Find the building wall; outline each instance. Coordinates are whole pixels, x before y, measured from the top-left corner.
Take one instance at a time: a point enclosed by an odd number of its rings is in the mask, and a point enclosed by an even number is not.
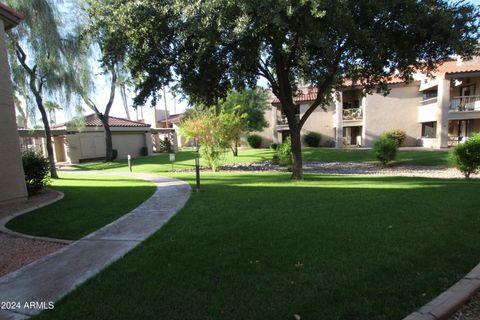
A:
[[[275,142],[278,143],[278,139],[275,129],[276,131],[276,117],[274,116],[277,112],[277,108],[272,106],[272,107],[265,110],[264,115],[266,121],[268,125],[266,128],[265,128],[260,132],[254,132],[254,134],[259,134],[262,138],[262,147],[269,147],[271,143]]]
[[[365,134],[363,138],[363,146],[370,147],[373,145],[373,141],[380,136],[383,132],[393,129],[403,129],[407,134],[407,138],[403,146],[419,146],[419,140],[421,136],[421,125],[418,121],[418,111],[422,98],[418,85],[414,84],[407,85],[399,84],[391,87],[390,93],[386,96],[377,93],[366,96],[366,106],[364,110],[364,116]]]
[[[0,203],[5,203],[25,199],[27,195],[21,157],[19,138],[17,132],[12,86],[10,80],[10,73],[6,45],[6,40],[3,21],[0,19],[0,115],[0,176],[2,179],[0,186]]]
[[[106,146],[104,132],[103,131],[98,131],[82,132],[73,134],[69,134],[65,137],[68,160],[72,163],[77,163],[81,160],[100,158],[105,157],[105,152]],[[112,137],[113,149],[118,150],[118,159],[126,158],[129,153],[133,157],[141,156],[141,147],[147,147],[148,153],[151,154],[153,153],[150,133],[141,131],[112,131]]]
[[[335,132],[334,128],[333,117],[336,105],[332,104],[327,106],[325,110],[320,107],[317,108],[309,117],[302,128],[301,133],[302,137],[309,132],[316,132],[321,134],[321,146],[330,146],[334,145],[335,137]],[[300,116],[302,117],[307,110],[310,105],[308,104],[302,104],[300,107]],[[303,137],[302,139],[302,145],[303,143]]]

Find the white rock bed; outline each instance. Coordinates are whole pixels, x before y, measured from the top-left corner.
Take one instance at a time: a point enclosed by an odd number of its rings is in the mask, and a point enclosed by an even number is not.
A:
[[[346,162],[304,162],[303,168],[306,173],[315,173],[345,175],[366,175],[389,176],[423,177],[430,178],[455,179],[463,179],[464,177],[457,169],[441,166],[424,166],[402,165],[395,165],[385,168],[378,164],[368,163]],[[277,172],[286,171],[286,168],[271,164],[270,160],[265,162],[243,163],[222,166],[222,170],[229,171],[260,171],[258,172],[272,171]],[[480,175],[475,175],[470,178],[479,178]]]

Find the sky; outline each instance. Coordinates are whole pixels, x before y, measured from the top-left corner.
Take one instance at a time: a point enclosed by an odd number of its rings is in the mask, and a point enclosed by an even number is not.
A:
[[[102,111],[108,100],[109,94],[109,79],[102,75],[96,75],[96,86],[95,91],[90,98],[97,104]],[[188,101],[184,100],[182,101],[177,97],[175,99],[167,87],[166,100],[167,109],[170,114],[182,113],[188,105]],[[126,117],[126,114],[119,91],[117,90],[113,106],[110,115],[118,117]],[[133,91],[127,91],[130,115],[132,120],[137,120],[136,116],[137,112],[132,108],[132,100],[136,94]],[[57,116],[57,122],[64,122],[72,115],[63,114],[61,111]],[[157,108],[165,109],[165,98],[162,93],[162,99],[157,103]],[[480,0],[471,0],[467,2],[480,6]],[[259,84],[263,87],[265,87],[265,81],[260,80]],[[85,114],[91,113],[90,110],[86,109]],[[147,105],[142,108],[151,108]],[[139,111],[138,114],[142,114]]]

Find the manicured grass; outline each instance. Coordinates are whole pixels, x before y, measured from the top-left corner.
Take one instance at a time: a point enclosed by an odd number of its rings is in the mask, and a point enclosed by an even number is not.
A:
[[[305,161],[345,162],[376,162],[374,151],[371,149],[337,149],[315,148],[305,148],[303,151],[303,156]],[[448,160],[448,152],[440,151],[418,150],[399,150],[395,164],[410,165],[416,165],[435,166],[440,165],[445,166],[449,165]]]
[[[367,149],[343,149],[321,148],[304,148],[303,153],[304,161],[347,162],[377,162],[373,150]],[[448,153],[444,152],[421,150],[415,151],[403,150],[398,153],[396,164],[423,165],[448,165]],[[133,166],[133,170],[137,172],[162,173],[172,171],[172,165],[167,154],[161,154],[152,156],[136,158],[132,160]],[[225,155],[225,164],[240,163],[247,163],[261,161],[271,160],[273,155],[273,151],[268,149],[240,149],[238,157],[233,157],[229,151]],[[98,170],[121,171],[127,171],[127,164],[126,160],[119,160],[112,163],[107,163],[101,162],[73,165],[71,167],[85,170]],[[191,150],[184,150],[176,153],[176,160],[173,166],[173,170],[186,169],[193,169],[195,165],[195,160],[196,152]]]
[[[123,177],[115,177],[104,175],[94,175],[60,174],[61,179],[52,180],[51,188],[61,191],[65,194],[64,199],[45,207],[20,216],[12,220],[7,224],[7,228],[26,234],[64,239],[78,239],[92,232],[126,214],[152,195],[156,189],[154,184],[147,181]]]
[[[60,301],[54,309],[42,313],[37,319],[273,319],[292,319],[295,313],[303,319],[385,320],[400,319],[430,300],[463,276],[479,261],[480,223],[478,193],[480,181],[444,180],[413,178],[306,175],[306,181],[291,182],[288,174],[222,174],[204,173],[201,193],[193,193],[187,205],[160,230],[125,257]],[[181,174],[181,178],[193,182],[193,174]]]

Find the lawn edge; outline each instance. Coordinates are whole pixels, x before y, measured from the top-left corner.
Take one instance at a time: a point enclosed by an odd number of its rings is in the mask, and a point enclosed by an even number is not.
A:
[[[404,320],[445,320],[463,306],[480,288],[480,262],[468,273],[452,286],[423,306],[403,319]]]
[[[64,193],[60,191],[52,189],[48,189],[57,194],[54,199],[50,199],[41,203],[19,211],[13,213],[1,219],[0,220],[0,232],[13,236],[26,238],[36,240],[46,241],[59,243],[64,244],[68,244],[72,243],[72,240],[68,240],[48,237],[31,235],[18,232],[12,230],[6,227],[7,223],[19,216],[33,211],[49,205],[54,203],[64,198]]]

